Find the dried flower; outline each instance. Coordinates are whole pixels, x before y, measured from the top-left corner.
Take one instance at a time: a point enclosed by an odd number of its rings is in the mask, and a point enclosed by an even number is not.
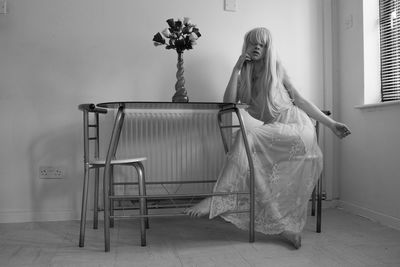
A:
[[[162,35],[166,37],[167,38],[169,38],[171,35],[171,33],[168,28],[166,28],[162,31]]]
[[[190,18],[185,17],[183,18],[179,18],[175,20],[171,18],[166,21],[169,27],[164,29],[161,33],[159,32],[153,37],[154,45],[157,46],[162,45],[166,45],[166,49],[173,49],[180,53],[181,53],[185,50],[191,50],[196,43],[196,41],[201,35],[198,29],[195,24],[192,24]],[[168,40],[164,39],[167,38]]]
[[[154,34],[153,41],[158,43],[161,44],[165,44],[166,41],[159,32],[155,35]]]

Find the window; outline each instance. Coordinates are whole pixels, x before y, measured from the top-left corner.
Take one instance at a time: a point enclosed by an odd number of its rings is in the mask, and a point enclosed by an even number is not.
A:
[[[380,30],[381,76],[381,102],[400,100],[400,22],[399,24],[400,16],[400,0],[379,0],[379,16]]]

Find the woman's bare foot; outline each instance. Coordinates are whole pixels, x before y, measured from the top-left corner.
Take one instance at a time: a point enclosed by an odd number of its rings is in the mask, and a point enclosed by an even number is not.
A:
[[[190,216],[195,217],[200,217],[208,215],[210,212],[211,198],[209,197],[204,199],[195,205],[191,207],[184,210],[184,213]]]
[[[294,248],[299,249],[301,246],[301,235],[300,233],[296,233],[288,231],[283,231],[280,235],[285,239],[291,243],[294,247]]]

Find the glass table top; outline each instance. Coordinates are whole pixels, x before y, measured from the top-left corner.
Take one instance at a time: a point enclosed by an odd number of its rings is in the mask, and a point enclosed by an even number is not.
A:
[[[246,108],[247,104],[232,103],[216,102],[165,102],[143,101],[118,101],[114,102],[106,102],[97,104],[98,107],[113,109],[116,109],[122,106],[126,109],[209,109],[222,109],[232,107],[242,108]]]

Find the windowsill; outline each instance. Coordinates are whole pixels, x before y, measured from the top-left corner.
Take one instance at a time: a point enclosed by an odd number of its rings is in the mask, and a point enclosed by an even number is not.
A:
[[[400,100],[398,101],[393,101],[377,103],[366,104],[357,106],[354,107],[357,109],[368,110],[379,109],[387,107],[400,106]]]

